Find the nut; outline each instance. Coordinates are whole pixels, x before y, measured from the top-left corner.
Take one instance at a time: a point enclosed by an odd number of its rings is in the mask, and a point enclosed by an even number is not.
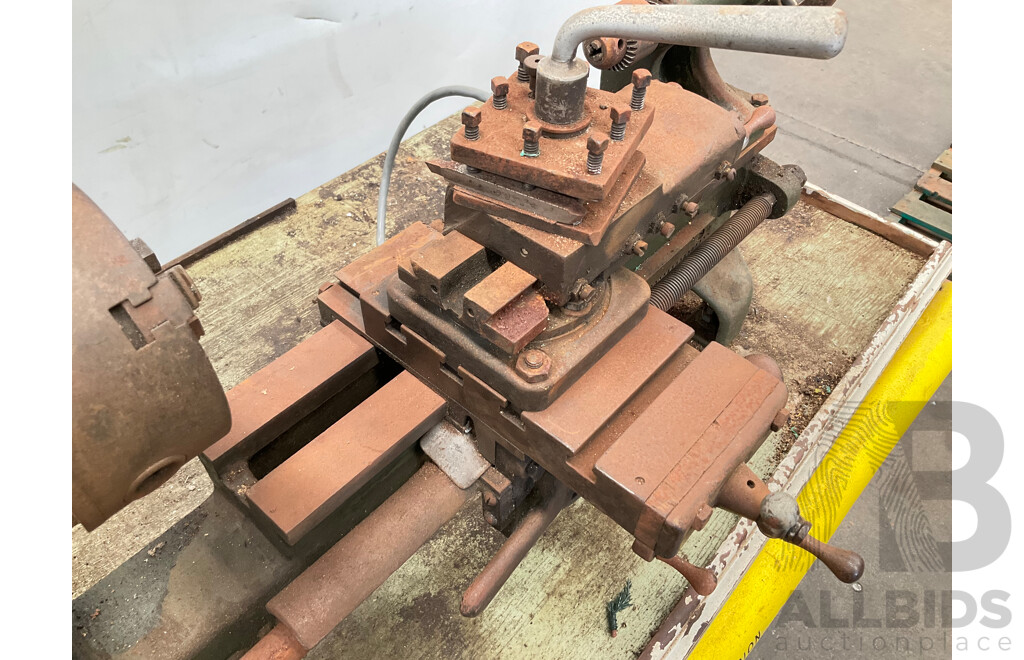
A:
[[[752,95],[751,100],[751,104],[756,107],[764,106],[769,104],[769,100],[768,96],[762,93],[757,93]]]
[[[515,57],[518,62],[523,63],[528,56],[539,54],[540,50],[539,46],[537,44],[530,42],[522,42],[516,46],[516,53]]]
[[[538,349],[528,349],[521,353],[516,363],[516,371],[527,383],[535,383],[540,382],[546,379],[550,373],[551,363],[550,357],[545,353]]]
[[[631,116],[632,111],[628,105],[628,104],[624,103],[613,105],[610,110],[611,121],[616,124],[628,122]]]
[[[509,89],[509,84],[507,78],[500,76],[498,76],[491,79],[491,90],[493,95],[498,97],[507,96]]]
[[[658,228],[659,233],[666,239],[670,238],[674,233],[675,227],[671,222],[663,221]]]
[[[600,132],[594,132],[588,139],[587,146],[588,152],[592,154],[603,154],[608,147],[610,142],[609,136]]]
[[[634,87],[641,88],[645,88],[649,86],[652,80],[652,75],[650,71],[646,69],[635,69],[632,75],[632,83]]]

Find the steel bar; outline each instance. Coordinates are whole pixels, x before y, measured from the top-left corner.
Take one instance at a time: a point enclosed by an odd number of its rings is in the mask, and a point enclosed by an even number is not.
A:
[[[474,617],[478,615],[486,608],[556,517],[572,501],[573,492],[561,482],[551,479],[553,483],[552,490],[543,502],[527,513],[523,519],[494,556],[464,593],[460,609],[463,616]]]
[[[434,463],[427,463],[387,500],[268,603],[267,610],[285,625],[304,648],[310,649],[319,642],[374,591],[452,517],[474,492],[475,488],[459,489]]]
[[[689,46],[715,48],[823,59],[829,59],[840,53],[845,43],[848,24],[843,10],[827,7],[736,7],[677,5],[612,5],[581,10],[563,23],[554,41],[551,57],[555,62],[568,63],[575,58],[578,45],[585,41],[607,36]]]

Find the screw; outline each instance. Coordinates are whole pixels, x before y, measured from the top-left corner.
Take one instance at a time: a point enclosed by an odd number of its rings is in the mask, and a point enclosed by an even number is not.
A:
[[[524,140],[523,145],[522,155],[529,157],[536,157],[540,155],[539,144],[539,140],[541,136],[541,127],[539,123],[531,120],[524,125],[522,135]]]
[[[587,146],[588,150],[587,167],[588,174],[595,175],[601,175],[604,153],[609,144],[609,137],[603,133],[595,132],[588,138]]]
[[[465,139],[474,141],[479,138],[479,126],[481,122],[481,111],[479,107],[473,106],[469,106],[463,110],[461,118],[462,122],[465,127]]]
[[[650,71],[646,69],[636,69],[632,75],[632,81],[633,87],[630,105],[632,110],[638,112],[644,110],[645,99],[647,88],[650,84],[652,79],[652,75]]]
[[[642,257],[645,253],[648,247],[648,243],[642,240],[638,240],[632,245],[631,252],[637,256]]]
[[[516,59],[519,63],[517,74],[517,78],[518,82],[525,83],[530,82],[530,76],[524,62],[528,56],[539,54],[540,49],[538,45],[531,42],[522,42],[516,46]]]
[[[770,104],[768,96],[762,93],[757,93],[752,95],[751,99],[751,103],[754,107],[758,107]]]
[[[631,109],[623,104],[617,104],[610,109],[611,123],[610,136],[613,141],[619,141],[623,140],[626,127],[631,115]]]
[[[659,226],[659,232],[663,237],[667,239],[671,237],[674,233],[675,227],[671,222],[663,221]]]
[[[494,108],[500,110],[506,109],[507,105],[507,96],[509,89],[508,80],[504,77],[498,76],[491,79],[492,103]]]

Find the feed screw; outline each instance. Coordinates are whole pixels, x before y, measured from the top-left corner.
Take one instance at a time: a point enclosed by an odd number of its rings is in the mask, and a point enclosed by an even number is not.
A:
[[[531,55],[539,54],[540,49],[538,45],[531,42],[522,42],[516,46],[516,59],[519,63],[517,74],[517,81],[521,83],[526,83],[530,82],[530,76],[527,68],[524,63],[525,59]]]
[[[650,84],[652,79],[652,75],[650,71],[646,69],[636,69],[632,75],[632,82],[633,86],[630,106],[633,111],[638,112],[644,109],[645,100],[647,89]]]
[[[473,106],[469,106],[463,110],[461,117],[462,123],[465,128],[465,136],[467,140],[476,141],[479,137],[479,126],[481,122],[481,111],[479,107]]]
[[[522,156],[531,157],[536,157],[540,155],[539,142],[541,135],[541,127],[539,123],[534,121],[530,121],[525,124],[523,128],[523,145]]]
[[[604,153],[609,144],[609,137],[603,133],[595,132],[588,138],[587,146],[588,150],[587,167],[588,174],[595,175],[601,175]]]
[[[623,141],[626,127],[631,115],[631,109],[623,104],[613,106],[610,111],[611,121],[610,138],[614,141]]]
[[[507,108],[507,97],[509,89],[508,80],[504,77],[498,76],[491,79],[492,101],[493,107],[498,110],[503,110]]]

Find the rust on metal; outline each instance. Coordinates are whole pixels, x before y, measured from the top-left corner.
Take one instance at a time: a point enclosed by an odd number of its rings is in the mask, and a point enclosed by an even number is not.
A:
[[[717,579],[712,571],[697,566],[677,555],[669,558],[657,557],[662,561],[677,570],[689,583],[700,596],[708,596],[714,591],[717,586]]]
[[[318,643],[410,557],[446,522],[456,513],[476,490],[460,489],[435,465],[427,463],[397,491],[268,603],[267,610],[294,634],[295,639],[305,648],[310,649]]]
[[[257,511],[264,515],[287,542],[293,545],[388,464],[443,418],[445,401],[408,372],[402,372],[329,428],[248,489],[246,495]]]
[[[227,398],[231,409],[232,425],[230,432],[203,452],[203,458],[220,469],[234,460],[249,456],[277,437],[294,423],[318,407],[348,384],[377,364],[377,356],[371,344],[340,322],[334,321],[229,391]]]
[[[293,633],[285,625],[278,623],[274,628],[258,641],[256,645],[242,656],[242,660],[299,660],[307,655],[308,651],[295,637]]]
[[[91,531],[128,503],[153,491],[230,427],[229,411],[220,382],[198,341],[202,329],[194,313],[200,296],[180,265],[159,275],[154,272],[155,254],[148,264],[104,213],[77,186],[72,186],[73,303],[72,326],[72,517]]]
[[[561,511],[572,502],[574,493],[563,484],[552,479],[547,479],[540,486],[548,489],[539,503],[527,512],[519,524],[484,568],[465,591],[460,608],[462,615],[468,617],[478,616],[490,603],[539,539]]]

